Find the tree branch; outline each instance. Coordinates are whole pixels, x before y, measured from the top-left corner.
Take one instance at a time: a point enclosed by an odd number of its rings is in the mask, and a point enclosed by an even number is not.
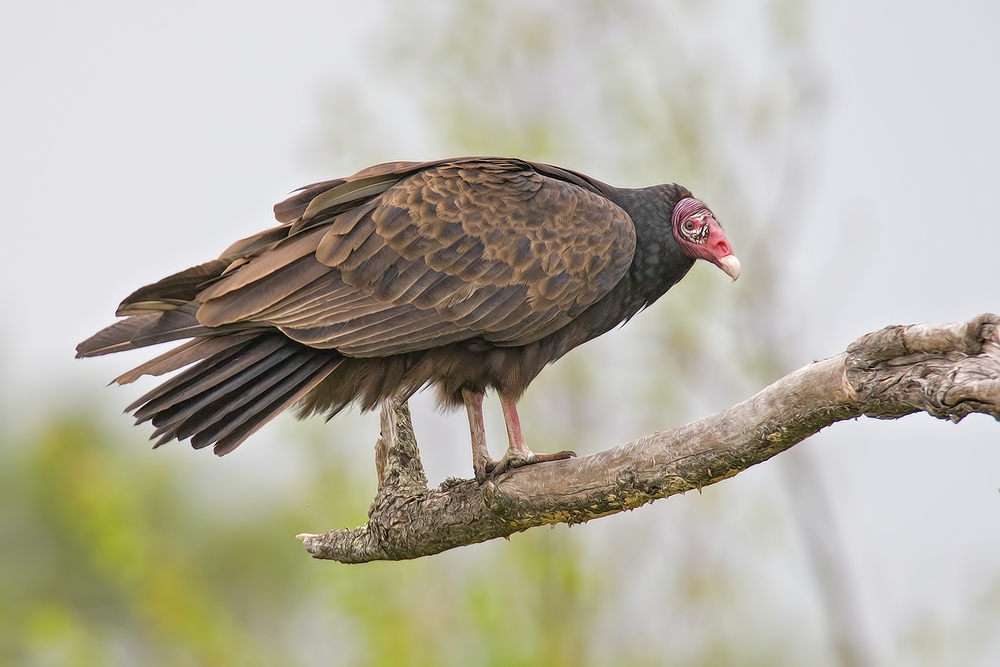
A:
[[[801,367],[740,404],[706,418],[578,459],[551,462],[518,468],[481,486],[470,480],[448,480],[437,490],[427,489],[406,402],[397,400],[382,406],[382,435],[375,449],[380,486],[364,527],[298,535],[312,556],[348,563],[415,558],[500,537],[543,524],[583,522],[724,480],[785,450],[835,422],[863,415],[890,420],[919,411],[956,422],[974,411],[1000,417],[1000,318],[987,313],[967,322],[888,327],[859,338],[842,354]]]

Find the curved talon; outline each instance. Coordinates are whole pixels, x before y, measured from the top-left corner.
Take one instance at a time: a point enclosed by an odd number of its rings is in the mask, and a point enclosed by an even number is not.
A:
[[[531,455],[525,458],[504,456],[501,461],[493,463],[493,468],[487,471],[490,478],[495,479],[507,472],[524,466],[553,461],[569,459],[577,456],[575,452],[570,450],[565,450],[560,452],[550,453],[531,453]]]
[[[534,454],[534,460],[529,463],[534,463],[561,460],[578,457],[574,450],[564,450],[554,453],[538,453]]]

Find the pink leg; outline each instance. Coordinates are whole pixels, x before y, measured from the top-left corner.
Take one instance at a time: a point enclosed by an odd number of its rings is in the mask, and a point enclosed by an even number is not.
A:
[[[469,421],[472,446],[473,464],[475,476],[479,483],[483,483],[487,475],[494,468],[494,463],[490,457],[486,440],[483,410],[482,406],[484,398],[484,392],[475,392],[463,389],[462,393]]]
[[[518,457],[516,458],[526,459],[532,456],[533,452],[526,446],[523,435],[516,407],[516,402],[502,394],[499,396],[508,436],[509,447],[505,458]]]
[[[537,454],[531,451],[525,443],[516,407],[516,401],[500,392],[499,396],[508,435],[509,447],[503,458],[495,466],[491,472],[494,477],[499,475],[508,470],[530,464],[548,461],[567,459],[577,455],[571,451],[564,451],[548,454]]]

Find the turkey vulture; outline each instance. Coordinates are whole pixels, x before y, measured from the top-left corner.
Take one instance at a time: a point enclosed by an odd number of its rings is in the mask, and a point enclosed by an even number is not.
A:
[[[307,185],[273,208],[280,225],[234,243],[217,258],[136,290],[121,303],[116,314],[125,317],[77,346],[77,357],[88,357],[183,339],[191,339],[115,379],[119,385],[189,367],[129,405],[138,423],[152,420],[156,445],[190,438],[194,449],[212,445],[219,456],[231,451],[269,420],[296,402],[300,417],[319,412],[331,417],[354,402],[366,411],[396,394],[408,396],[427,384],[436,386],[444,406],[465,406],[470,421],[474,470],[479,481],[515,466],[573,456],[572,452],[536,455],[524,443],[515,403],[542,368],[575,347],[615,327],[655,301],[684,276],[697,259],[709,260],[735,280],[741,267],[713,213],[681,185],[667,184],[638,189],[617,189],[582,174],[555,166],[508,158],[468,157],[425,162],[399,162],[376,165],[349,177]],[[484,436],[482,402],[489,387],[499,394],[509,438],[509,449],[498,463],[490,458]]]

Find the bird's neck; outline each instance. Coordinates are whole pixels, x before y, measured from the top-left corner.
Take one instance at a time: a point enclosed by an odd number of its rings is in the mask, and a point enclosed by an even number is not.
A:
[[[691,194],[685,188],[672,184],[666,184],[645,188],[617,190],[613,200],[631,216],[636,233],[636,251],[628,275],[630,297],[628,301],[634,313],[655,301],[686,275],[696,261],[683,253],[672,232],[671,213],[677,201]]]

